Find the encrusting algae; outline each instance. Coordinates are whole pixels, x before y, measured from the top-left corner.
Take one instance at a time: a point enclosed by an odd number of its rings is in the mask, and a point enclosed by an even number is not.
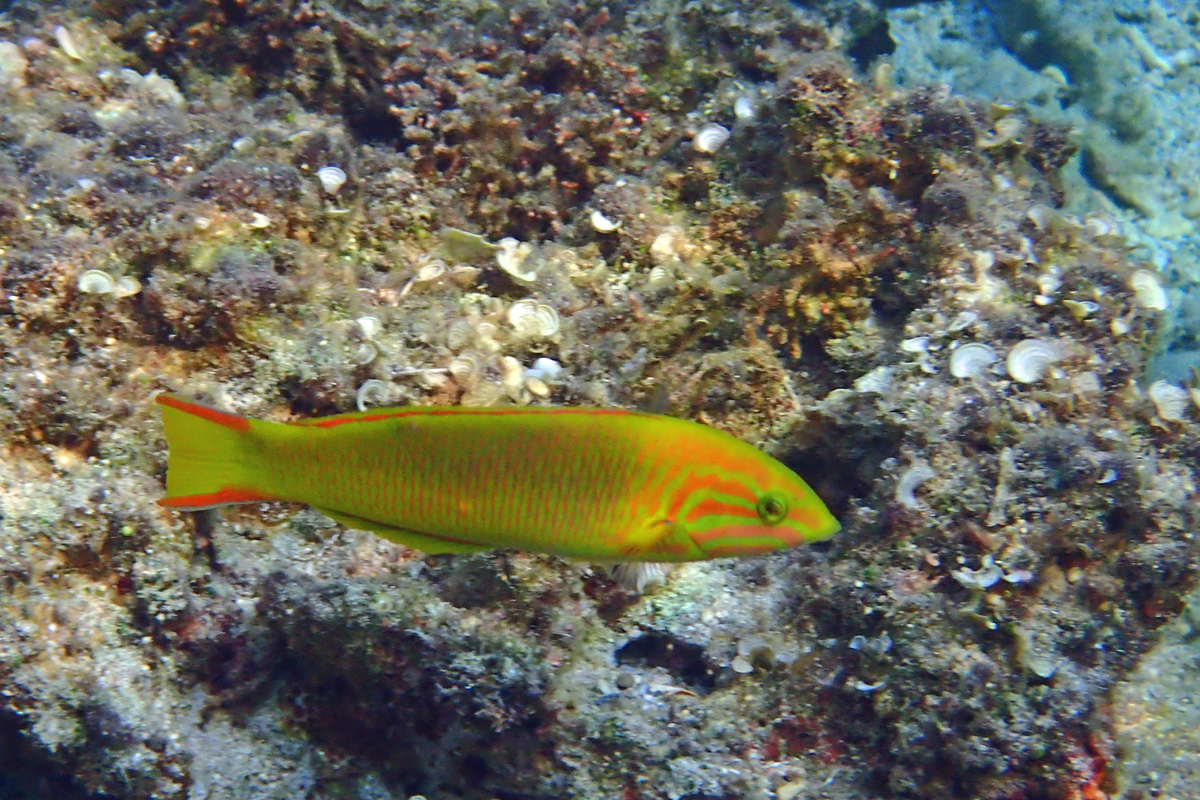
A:
[[[481,409],[429,407],[381,409],[283,424],[248,419],[159,394],[170,450],[165,507],[188,509],[270,500],[306,502],[339,522],[429,553],[470,552],[506,547],[609,561],[690,561],[769,552],[830,537],[840,527],[816,494],[787,467],[728,434],[680,419],[618,410],[562,408],[503,408]]]

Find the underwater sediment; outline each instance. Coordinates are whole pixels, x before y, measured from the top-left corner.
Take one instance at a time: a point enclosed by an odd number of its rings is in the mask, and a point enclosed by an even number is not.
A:
[[[886,71],[857,75],[825,22],[785,3],[536,3],[463,5],[183,4],[10,7],[0,32],[0,588],[0,794],[127,797],[732,798],[1099,798],[1115,792],[1111,691],[1181,608],[1196,571],[1196,411],[1188,389],[1142,379],[1166,302],[1162,286],[1105,218],[1064,215],[1059,170],[1076,148],[1068,130],[932,89],[897,90]],[[427,557],[302,509],[271,504],[184,516],[159,508],[167,451],[152,396],[172,390],[238,413],[283,420],[393,404],[562,404],[650,408],[717,426],[776,455],[812,483],[844,525],[832,542],[762,558],[681,565],[641,596],[600,568],[523,552]]]

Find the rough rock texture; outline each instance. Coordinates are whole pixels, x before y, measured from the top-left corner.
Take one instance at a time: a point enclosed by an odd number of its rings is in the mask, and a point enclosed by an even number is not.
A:
[[[0,791],[15,795],[152,797],[723,798],[740,797],[1101,798],[1113,753],[1107,694],[1175,613],[1195,571],[1196,424],[1137,385],[1160,316],[1130,289],[1139,267],[1106,220],[1062,215],[1057,171],[1072,150],[1061,129],[1003,116],[944,93],[863,85],[816,21],[785,5],[659,3],[488,6],[456,19],[409,5],[169,4],[96,20],[14,7],[0,30],[24,61],[0,108],[0,697]],[[290,419],[385,403],[567,403],[649,407],[719,426],[779,456],[812,482],[845,524],[832,543],[766,558],[682,566],[644,598],[619,587],[602,569],[524,553],[431,558],[340,527],[309,510],[272,505],[187,516],[159,509],[166,450],[151,397],[164,388],[258,417]],[[522,300],[553,310],[559,330],[526,328],[509,313]],[[715,155],[696,152],[690,138],[710,120],[732,131]],[[333,164],[350,174],[336,195],[322,189],[315,172]],[[967,371],[953,354],[972,342],[994,351]],[[540,357],[556,360],[562,373],[527,372]],[[592,209],[620,227],[608,233],[590,223]],[[739,97],[755,108],[753,120],[734,117]]]

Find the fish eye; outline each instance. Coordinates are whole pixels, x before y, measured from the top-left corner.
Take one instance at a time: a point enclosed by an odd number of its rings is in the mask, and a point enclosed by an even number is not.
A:
[[[786,499],[780,492],[769,492],[760,498],[756,507],[757,513],[764,522],[769,525],[779,524],[788,514],[788,504]]]

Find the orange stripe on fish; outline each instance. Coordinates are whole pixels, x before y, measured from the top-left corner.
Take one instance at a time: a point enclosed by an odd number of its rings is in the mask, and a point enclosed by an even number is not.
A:
[[[165,507],[180,509],[189,509],[194,510],[222,505],[269,501],[277,499],[268,495],[248,489],[239,489],[231,487],[207,494],[167,497],[159,500],[158,504]]]
[[[244,432],[249,429],[249,420],[243,417],[179,399],[171,395],[165,394],[160,394],[155,397],[156,403],[189,413],[233,430]]]
[[[497,416],[539,414],[552,415],[565,414],[591,416],[614,415],[631,416],[640,413],[617,409],[538,408],[480,408],[458,407],[423,407],[412,409],[401,409],[379,412],[354,413],[327,418],[299,421],[292,424],[323,428],[331,428],[349,424],[377,422],[411,417],[468,416]]]

